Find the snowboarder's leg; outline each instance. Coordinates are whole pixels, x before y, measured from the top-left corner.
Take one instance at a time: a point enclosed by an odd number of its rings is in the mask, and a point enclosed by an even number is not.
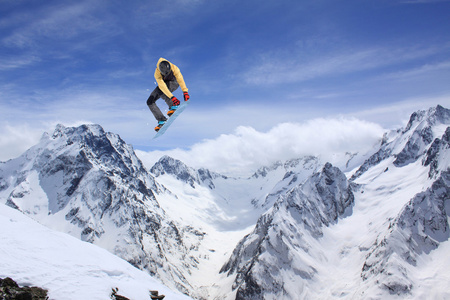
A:
[[[157,121],[166,121],[167,119],[156,104],[156,100],[157,100],[162,96],[166,97],[167,98],[157,86],[150,95],[148,99],[147,100],[147,105]]]
[[[178,82],[174,81],[170,81],[166,82],[168,88],[170,92],[174,92],[179,86]],[[171,99],[164,94],[161,95],[161,96],[165,101],[168,106],[169,110],[172,108],[173,104]]]

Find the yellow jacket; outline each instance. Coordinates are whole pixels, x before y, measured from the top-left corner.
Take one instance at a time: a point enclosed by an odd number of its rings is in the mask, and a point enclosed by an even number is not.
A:
[[[188,89],[184,81],[184,79],[178,67],[170,62],[163,58],[160,58],[157,63],[157,65],[154,76],[158,85],[159,89],[168,97],[172,99],[173,95],[169,90],[165,82],[164,81],[163,76],[159,70],[159,65],[162,61],[166,61],[170,63],[171,69],[176,80],[181,88],[183,92],[188,92]]]

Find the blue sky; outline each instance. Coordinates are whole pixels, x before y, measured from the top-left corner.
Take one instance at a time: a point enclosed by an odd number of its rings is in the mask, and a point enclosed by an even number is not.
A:
[[[97,0],[58,1],[2,0],[0,6],[0,129],[3,133],[0,142],[0,161],[15,157],[39,140],[40,135],[60,123],[70,126],[85,123],[98,123],[108,131],[116,132],[136,149],[144,151],[182,149],[188,150],[207,140],[217,140],[223,135],[239,135],[239,126],[249,127],[259,133],[266,133],[282,123],[304,124],[317,119],[357,119],[384,128],[401,127],[413,111],[440,104],[450,108],[450,1],[354,0],[250,1],[218,0],[117,1]],[[160,140],[151,141],[156,123],[146,105],[146,99],[155,86],[153,75],[158,57],[165,57],[181,69],[191,95],[191,105]],[[181,91],[174,94],[181,98]]]

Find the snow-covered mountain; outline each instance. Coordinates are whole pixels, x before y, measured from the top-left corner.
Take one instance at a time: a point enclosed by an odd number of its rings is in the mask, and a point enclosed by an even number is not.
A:
[[[387,298],[396,296],[416,298],[427,294],[427,286],[423,282],[426,277],[448,278],[448,274],[422,273],[426,266],[416,266],[405,258],[393,266],[391,254],[411,252],[408,257],[415,257],[425,253],[428,259],[434,259],[430,249],[436,249],[442,242],[447,247],[447,212],[443,203],[449,198],[445,178],[450,163],[449,150],[450,115],[448,109],[438,106],[429,110],[414,113],[405,128],[386,133],[380,144],[366,160],[352,172],[347,168],[347,177],[337,168],[315,157],[304,158],[261,168],[250,178],[230,178],[216,174],[204,177],[200,176],[204,171],[195,170],[172,158],[164,157],[151,169],[159,182],[174,186],[174,181],[183,182],[192,200],[195,190],[199,199],[212,199],[211,204],[216,206],[214,213],[228,217],[235,208],[234,215],[241,219],[251,219],[256,225],[240,233],[245,235],[232,252],[224,252],[225,261],[220,270],[223,277],[215,277],[226,283],[221,291],[210,295],[230,299],[295,299],[347,297],[352,298]],[[406,242],[402,244],[395,232],[399,225],[415,233],[414,238],[406,236]],[[220,228],[229,232],[241,229],[232,218],[228,226]],[[412,229],[423,223],[438,223],[430,229]],[[427,218],[410,219],[418,211],[427,211]],[[408,272],[394,272],[392,268],[405,269],[404,263],[413,268]],[[204,222],[213,220],[218,224],[221,218],[208,215]],[[425,244],[414,248],[419,237],[426,240]],[[205,217],[205,210],[194,212],[199,218]],[[346,158],[338,164],[341,168],[349,165]],[[176,204],[180,210],[185,210],[184,201]],[[447,294],[446,290],[435,291],[440,296]],[[430,231],[439,232],[434,235],[425,234]],[[424,202],[424,195],[429,195],[430,199]],[[166,210],[176,211],[175,207]]]
[[[428,254],[442,243],[447,243],[450,236],[449,220],[450,212],[450,126],[450,110],[438,106],[430,110],[414,113],[406,127],[396,138],[386,144],[385,150],[393,154],[386,159],[378,162],[387,166],[384,173],[390,173],[389,168],[406,169],[417,175],[415,182],[422,190],[415,194],[401,209],[393,220],[389,222],[386,233],[379,237],[369,253],[362,269],[362,279],[372,281],[392,294],[410,294],[415,287],[420,284],[418,280],[412,278],[418,271],[414,269],[424,257],[423,254]],[[398,185],[397,189],[406,189]]]
[[[316,246],[316,240],[323,236],[322,227],[336,223],[339,217],[350,215],[354,201],[354,195],[345,174],[327,162],[321,171],[311,176],[305,183],[291,189],[287,193],[280,195],[277,201],[269,211],[261,216],[254,230],[243,239],[239,243],[228,262],[222,267],[221,272],[228,272],[228,276],[237,273],[233,288],[237,290],[236,299],[258,299],[263,295],[268,298],[276,298],[282,295],[287,298],[294,299],[303,293],[305,283],[314,277],[317,269],[316,265],[321,263],[324,254]],[[288,272],[296,276],[286,276]]]
[[[190,255],[203,238],[203,233],[188,226],[181,226],[167,216],[156,200],[155,196],[164,192],[147,171],[134,153],[133,149],[115,134],[107,133],[98,125],[85,125],[75,128],[68,128],[59,124],[52,135],[44,134],[40,142],[18,158],[2,164],[0,170],[0,198],[2,202],[27,214],[41,223],[53,229],[66,232],[80,239],[100,246],[166,282],[171,287],[186,292],[191,289],[183,273],[198,264],[197,257]]]
[[[368,255],[362,270],[362,279],[374,281],[383,288],[394,294],[408,294],[418,282],[409,277],[416,272],[413,267],[417,266],[422,254],[429,254],[433,250],[439,247],[440,243],[449,241],[450,231],[448,218],[450,214],[449,206],[450,190],[450,172],[445,170],[435,182],[425,191],[414,196],[401,211],[397,218],[390,223],[388,232],[380,242],[375,245]]]
[[[174,200],[170,205],[167,200],[160,203],[170,215],[179,209],[181,214],[192,206],[194,202],[202,203],[204,209],[198,214],[193,211],[204,222],[220,230],[237,230],[244,229],[255,224],[260,215],[272,206],[279,195],[284,193],[292,186],[306,180],[319,166],[318,158],[312,157],[307,157],[299,159],[290,160],[284,163],[278,162],[269,167],[261,167],[250,178],[231,177],[218,174],[205,169],[193,169],[179,160],[164,155],[150,170],[158,182],[173,191],[182,183],[182,189],[176,192],[177,197],[181,197],[181,201]]]
[[[53,135],[44,135],[40,143],[19,158],[0,164],[0,201],[25,213],[47,226],[100,246],[158,277],[164,284],[200,299],[392,299],[449,298],[448,285],[450,274],[444,265],[450,263],[449,224],[450,110],[438,106],[428,110],[414,113],[405,128],[388,132],[368,156],[355,153],[338,154],[332,164],[317,157],[303,157],[262,167],[248,178],[224,176],[207,169],[193,169],[179,160],[165,156],[147,170],[133,152],[117,135],[106,133],[97,125],[87,125],[76,128],[57,127]]]
[[[314,174],[303,184],[293,188],[279,198],[271,210],[261,216],[254,230],[239,242],[229,261],[221,269],[234,279],[232,289],[236,294],[235,299],[260,299],[261,295],[266,299],[298,299],[321,298],[326,299],[344,296],[351,298],[386,298],[393,295],[415,298],[426,297],[428,291],[422,280],[430,275],[422,272],[423,266],[418,266],[420,261],[433,257],[431,251],[443,244],[448,248],[450,203],[449,175],[450,151],[449,139],[450,111],[440,106],[429,110],[414,113],[405,129],[387,134],[376,152],[364,162],[351,178],[351,183],[329,164],[325,164],[322,172]],[[447,290],[435,290],[435,295],[444,298],[449,295]],[[433,273],[432,276],[441,276],[448,279],[450,273],[444,270],[445,274]],[[448,255],[443,260],[448,261]]]

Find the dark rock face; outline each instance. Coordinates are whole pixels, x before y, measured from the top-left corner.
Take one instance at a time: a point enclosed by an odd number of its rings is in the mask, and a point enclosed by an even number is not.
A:
[[[396,158],[393,164],[397,167],[402,167],[407,165],[415,161],[426,151],[426,147],[431,143],[433,139],[433,135],[432,130],[430,125],[422,129],[417,129],[409,139],[402,151],[396,155]]]
[[[423,166],[429,166],[430,168],[428,175],[429,175],[429,178],[433,178],[439,173],[439,169],[441,169],[440,162],[443,159],[445,159],[445,151],[449,151],[447,150],[450,149],[450,127],[447,128],[442,138],[436,138],[433,142],[429,148],[423,161]]]
[[[37,287],[21,287],[11,278],[8,277],[4,279],[0,279],[0,299],[5,300],[48,300],[47,294],[47,290]]]

